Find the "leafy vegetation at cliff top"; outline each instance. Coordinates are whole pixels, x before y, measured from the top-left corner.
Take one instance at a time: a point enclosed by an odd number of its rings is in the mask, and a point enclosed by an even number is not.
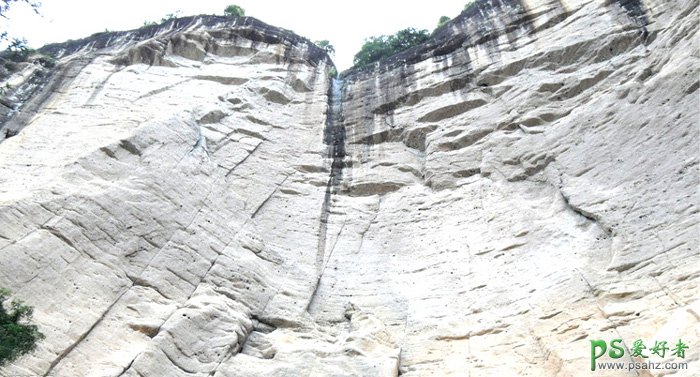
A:
[[[13,61],[18,62],[24,62],[27,58],[34,50],[30,48],[27,43],[26,39],[14,38],[8,45],[5,51],[2,55],[7,58]]]
[[[160,21],[159,22],[146,20],[143,24],[143,27],[155,26],[161,24],[163,24],[171,20],[178,19],[176,18],[181,17],[182,13],[179,9],[177,11],[173,13],[169,13],[162,17]]]
[[[241,7],[237,5],[233,4],[227,6],[224,10],[224,15],[230,17],[235,17],[233,16],[241,17],[245,16],[245,10]]]
[[[470,7],[475,6],[477,1],[475,0],[471,0],[464,5],[463,10],[463,11],[467,11]]]
[[[363,66],[380,60],[415,46],[424,42],[429,39],[429,34],[427,30],[417,30],[413,28],[406,28],[392,35],[382,35],[375,37],[371,37],[366,39],[360,51],[354,57],[353,63],[355,67]]]
[[[182,12],[178,10],[177,12],[171,13],[166,14],[165,16],[161,18],[160,23],[161,24],[166,23],[166,22],[177,18],[180,17]]]
[[[446,23],[450,21],[450,17],[446,16],[443,16],[439,18],[438,23],[436,29],[441,27],[442,26]]]
[[[51,68],[55,66],[57,62],[53,56],[41,53],[29,47],[25,39],[13,38],[9,43],[5,50],[0,50],[0,81],[6,80],[12,74],[22,69],[30,64],[37,64],[45,68]],[[0,88],[0,96],[6,95],[12,87],[7,83]]]
[[[15,360],[22,355],[32,351],[36,348],[36,342],[44,338],[44,334],[40,333],[36,325],[28,324],[33,314],[33,309],[17,300],[13,300],[9,307],[9,309],[5,307],[5,302],[10,293],[7,289],[0,288],[0,367]]]
[[[333,45],[327,40],[322,40],[314,42],[318,47],[324,50],[327,54],[332,55],[335,53],[335,49]]]

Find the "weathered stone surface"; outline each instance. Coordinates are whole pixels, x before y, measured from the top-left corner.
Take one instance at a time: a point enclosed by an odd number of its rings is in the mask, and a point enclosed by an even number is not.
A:
[[[336,196],[328,229],[336,245],[311,312],[318,318],[339,319],[338,303],[352,296],[353,302],[384,319],[401,346],[401,375],[582,375],[590,373],[589,339],[623,339],[630,344],[638,338],[698,341],[698,117],[697,2],[614,2],[502,1],[496,10],[479,1],[428,43],[372,67],[347,74],[343,105],[346,128],[344,195]],[[446,55],[430,46],[456,42]],[[678,375],[693,375],[697,357],[691,357],[690,371],[679,371]]]
[[[314,260],[319,213],[327,178],[325,152],[322,136],[326,117],[328,61],[313,44],[291,34],[269,32],[277,29],[235,24],[157,32],[158,37],[138,43],[124,43],[94,51],[86,47],[63,57],[56,74],[60,75],[76,60],[89,61],[76,75],[62,84],[18,135],[1,143],[1,213],[2,285],[10,288],[36,308],[35,318],[47,337],[38,350],[2,372],[10,374],[91,375],[117,375],[124,371],[154,375],[212,372],[242,348],[249,334],[268,320],[278,326],[312,321],[291,315],[303,313],[315,281]],[[160,60],[143,63],[142,51],[159,42],[166,46]],[[210,46],[227,46],[193,59],[202,39]]]
[[[0,283],[35,307],[35,320],[47,336],[34,353],[0,371],[3,375],[120,376],[574,376],[590,374],[590,339],[661,340],[688,342],[687,369],[674,375],[691,376],[698,367],[698,269],[700,245],[698,223],[698,2],[601,2],[543,1],[480,1],[436,33],[431,41],[370,67],[345,73],[342,85],[327,78],[331,62],[307,40],[251,19],[191,18],[136,32],[94,36],[84,41],[46,47],[62,57],[51,77],[58,78],[24,118],[10,118],[19,134],[0,143]],[[598,370],[598,375],[637,375]]]

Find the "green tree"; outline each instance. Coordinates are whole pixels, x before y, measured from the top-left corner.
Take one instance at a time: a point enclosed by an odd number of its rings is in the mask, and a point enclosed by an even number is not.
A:
[[[165,16],[161,18],[160,23],[161,24],[165,23],[168,21],[175,19],[179,17],[181,13],[182,12],[178,10],[177,12],[171,13],[166,14]]]
[[[333,45],[327,40],[319,40],[321,41],[316,41],[315,44],[320,48],[324,50],[327,54],[332,55],[336,52]]]
[[[244,17],[245,15],[245,10],[241,7],[237,5],[233,4],[227,6],[224,10],[224,15],[228,17]]]
[[[442,16],[441,18],[440,16],[436,29],[439,28],[449,21],[450,21],[450,17],[446,16]]]
[[[361,66],[375,62],[422,43],[429,39],[429,35],[427,30],[417,30],[413,28],[407,28],[397,32],[393,35],[383,35],[375,37],[371,37],[366,39],[360,51],[354,57],[354,66]]]
[[[34,309],[17,300],[13,300],[9,308],[6,308],[4,304],[10,294],[8,290],[0,288],[0,367],[35,349],[37,341],[43,339],[44,335],[40,333],[36,325],[29,324]]]
[[[466,11],[473,6],[476,6],[476,0],[472,0],[468,2],[464,5],[463,11]]]
[[[11,60],[18,62],[22,62],[26,60],[29,55],[34,51],[28,47],[26,39],[14,38],[6,48],[6,56]]]

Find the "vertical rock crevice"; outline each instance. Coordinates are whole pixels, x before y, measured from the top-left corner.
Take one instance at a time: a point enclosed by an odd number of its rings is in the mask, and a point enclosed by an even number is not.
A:
[[[331,207],[332,195],[336,193],[341,182],[343,173],[345,153],[345,145],[346,133],[343,120],[342,109],[343,79],[332,78],[328,94],[328,109],[324,134],[324,143],[327,147],[327,155],[331,162],[330,175],[327,184],[320,216],[318,243],[315,265],[317,276],[317,280],[314,289],[307,306],[307,311],[312,304],[316,295],[323,273],[325,254],[327,239],[328,223]]]

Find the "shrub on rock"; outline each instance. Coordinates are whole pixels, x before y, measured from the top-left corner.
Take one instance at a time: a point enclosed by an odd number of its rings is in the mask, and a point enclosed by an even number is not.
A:
[[[15,360],[22,355],[32,351],[36,348],[37,341],[43,339],[44,335],[39,331],[37,326],[29,323],[33,313],[33,308],[17,300],[13,300],[7,309],[5,303],[11,291],[0,288],[0,367]]]

